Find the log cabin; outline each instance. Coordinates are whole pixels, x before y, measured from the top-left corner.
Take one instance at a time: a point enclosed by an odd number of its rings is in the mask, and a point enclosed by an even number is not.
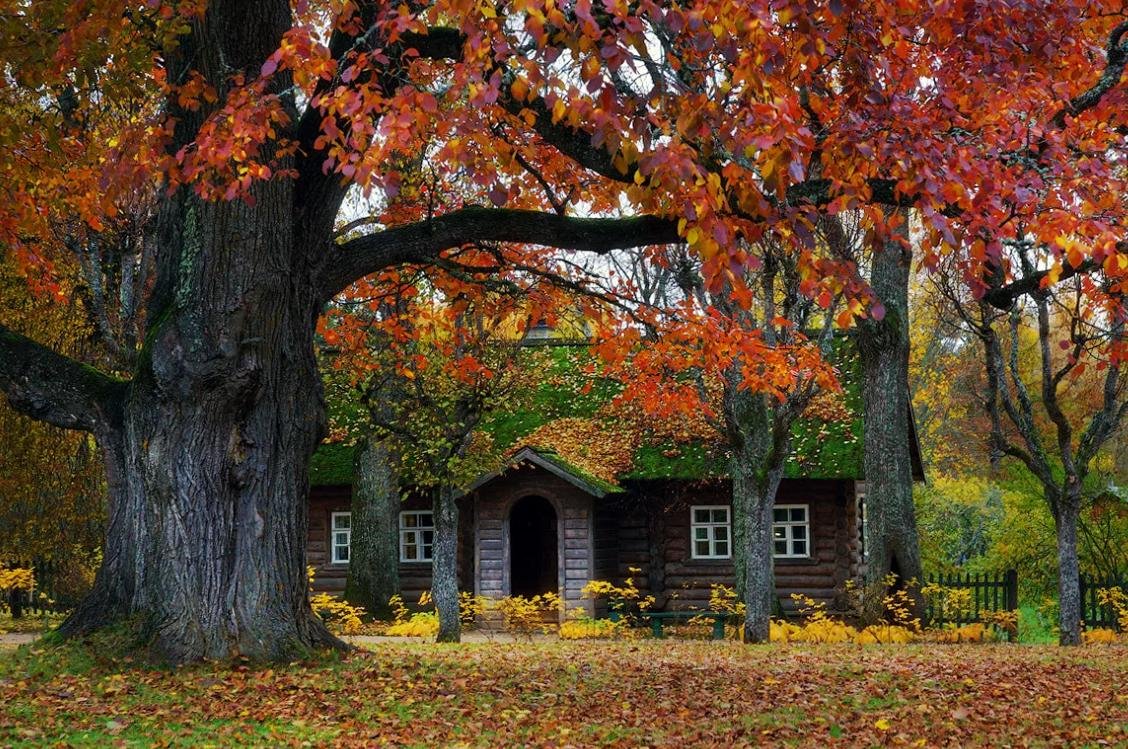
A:
[[[655,596],[654,611],[705,609],[714,584],[734,586],[731,483],[726,476],[726,446],[691,428],[621,428],[605,391],[593,393],[567,378],[548,378],[535,408],[501,416],[486,427],[508,450],[501,466],[483,473],[459,497],[459,583],[462,590],[493,598],[557,591],[567,611],[580,606],[593,616],[605,613],[602,602],[583,598],[582,589],[589,580],[633,580],[643,593]],[[844,583],[863,572],[865,507],[861,444],[861,401],[856,358],[845,355],[837,364],[843,387],[831,418],[804,418],[795,423],[792,434],[793,452],[774,505],[774,571],[780,611],[793,613],[792,593],[803,593],[837,611],[845,607]],[[320,447],[312,462],[307,554],[319,591],[342,592],[348,570],[353,447],[333,444]],[[404,600],[411,602],[430,587],[433,526],[430,501],[405,486],[399,521],[399,577]],[[574,371],[583,348],[558,346],[551,353],[553,365],[562,372]],[[912,427],[914,478],[923,478],[919,447]]]

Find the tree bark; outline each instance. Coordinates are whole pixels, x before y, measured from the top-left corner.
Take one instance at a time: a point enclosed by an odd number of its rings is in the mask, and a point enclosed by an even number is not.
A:
[[[908,288],[912,254],[894,238],[887,241],[874,254],[871,273],[871,286],[886,309],[882,321],[870,319],[859,324],[857,336],[863,376],[862,383],[864,415],[863,466],[866,484],[866,518],[865,537],[867,585],[879,583],[892,571],[902,584],[923,578],[913,502],[910,418]],[[919,610],[923,604],[918,590],[911,592]]]
[[[453,491],[446,484],[434,490],[433,513],[435,528],[433,555],[432,597],[438,613],[439,627],[437,642],[459,642],[461,631],[457,570],[458,510]]]
[[[1065,646],[1079,645],[1081,641],[1081,630],[1082,610],[1080,584],[1080,571],[1077,542],[1078,526],[1081,502],[1079,486],[1075,491],[1063,496],[1054,515],[1058,552],[1059,592],[1059,644]]]
[[[730,468],[732,484],[734,570],[738,592],[746,606],[742,640],[747,643],[767,642],[770,638],[770,622],[775,600],[774,565],[772,530],[774,504],[786,461],[789,421],[782,435],[770,414],[765,395],[753,393],[737,387],[734,373],[726,382],[725,417],[733,452]]]
[[[398,520],[401,503],[392,457],[386,444],[369,436],[359,444],[356,452],[351,514],[351,536],[349,568],[344,597],[352,604],[362,606],[376,618],[388,618],[391,614],[389,599],[400,592],[398,568],[399,561]]]

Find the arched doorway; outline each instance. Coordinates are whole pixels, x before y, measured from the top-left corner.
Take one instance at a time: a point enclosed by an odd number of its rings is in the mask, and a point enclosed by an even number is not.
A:
[[[551,503],[543,497],[529,496],[517,501],[511,509],[509,523],[511,594],[529,597],[551,591],[558,592],[558,562],[557,515]]]

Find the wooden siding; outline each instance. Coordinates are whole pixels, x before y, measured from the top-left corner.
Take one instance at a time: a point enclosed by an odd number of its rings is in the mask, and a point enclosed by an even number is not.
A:
[[[510,595],[510,557],[508,520],[510,511],[516,502],[528,496],[542,496],[553,506],[557,517],[557,545],[559,590],[567,610],[579,606],[593,612],[593,601],[582,599],[582,589],[593,576],[594,566],[592,507],[593,498],[585,492],[540,468],[529,468],[512,472],[480,487],[473,495],[476,519],[476,593],[493,598],[498,598]]]
[[[526,496],[542,496],[556,509],[559,588],[567,609],[582,607],[591,613],[603,613],[604,607],[582,597],[582,588],[590,579],[611,579],[617,582],[631,575],[643,593],[656,596],[656,609],[706,608],[712,584],[734,585],[732,560],[696,560],[690,556],[690,506],[695,505],[731,505],[728,482],[696,483],[652,482],[634,487],[630,495],[597,499],[539,467],[517,470],[491,481],[460,502],[459,579],[461,588],[494,598],[510,595],[509,513],[515,503]],[[845,481],[783,480],[777,500],[779,504],[807,504],[809,509],[811,558],[776,560],[777,593],[785,610],[794,610],[791,593],[802,593],[839,609],[844,582],[860,572],[861,549],[855,485]],[[344,589],[347,566],[328,564],[330,513],[349,510],[350,487],[315,487],[311,493],[308,551],[309,563],[316,568],[315,589],[338,592]],[[398,567],[404,599],[411,604],[432,584],[430,563],[404,563]],[[429,501],[409,497],[403,509],[428,509]]]
[[[647,593],[655,595],[657,606],[674,610],[707,607],[711,585],[718,584],[732,587],[735,583],[732,559],[706,560],[692,558],[690,546],[690,506],[695,505],[732,505],[727,481],[713,484],[672,488],[657,485],[640,488],[641,497],[621,514],[619,530],[619,577],[628,577],[630,567],[642,568],[645,574],[635,576],[636,584]],[[794,610],[791,593],[802,593],[825,603],[833,609],[841,608],[842,587],[847,579],[857,574],[858,536],[852,483],[837,481],[783,480],[777,499],[777,504],[807,504],[809,513],[811,554],[809,559],[778,559],[775,563],[777,594],[785,611]],[[650,561],[655,553],[662,559],[661,581],[657,581]],[[655,545],[653,534],[661,536]]]
[[[348,567],[344,564],[333,564],[329,562],[330,520],[332,512],[350,512],[351,490],[349,486],[316,486],[311,491],[309,510],[309,531],[307,541],[307,561],[315,570],[314,590],[335,593],[344,592]],[[468,501],[460,502],[459,565],[460,586],[468,590],[473,578],[473,556],[472,552],[473,526],[473,509]],[[401,563],[398,567],[402,598],[410,605],[417,602],[421,593],[431,589],[432,567],[430,562]],[[409,497],[403,501],[403,510],[430,510],[431,500],[419,497]]]

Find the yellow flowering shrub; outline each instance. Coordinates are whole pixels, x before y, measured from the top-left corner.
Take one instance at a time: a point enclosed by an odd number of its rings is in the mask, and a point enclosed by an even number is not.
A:
[[[1090,645],[1114,644],[1119,642],[1122,638],[1116,631],[1109,628],[1096,628],[1098,629],[1088,630],[1081,633],[1082,640],[1083,644]]]
[[[860,630],[828,615],[825,603],[802,594],[792,594],[792,598],[796,603],[799,611],[804,620],[802,624],[779,620],[771,621],[770,638],[773,642],[787,643],[791,642],[845,644],[897,644],[913,642],[917,636],[915,628],[896,623],[897,613],[893,612],[894,623],[872,624]],[[898,600],[891,595],[894,605],[899,605]]]
[[[1122,633],[1128,633],[1128,595],[1119,587],[1099,588],[1097,592],[1098,604],[1109,607],[1116,613],[1118,630]]]
[[[566,640],[593,639],[616,639],[626,635],[629,631],[622,621],[612,621],[608,619],[593,619],[585,616],[577,618],[570,618],[559,626],[559,638]]]
[[[642,623],[632,620],[632,615],[648,611],[653,605],[655,601],[654,597],[649,595],[643,596],[634,582],[634,576],[641,573],[641,568],[629,567],[630,576],[625,579],[622,586],[617,586],[609,581],[597,580],[589,581],[582,590],[583,597],[592,599],[607,598],[610,611],[619,613],[622,617],[633,625]]]
[[[0,591],[7,592],[14,590],[18,590],[31,591],[35,586],[34,570],[30,568],[11,568],[0,566]]]
[[[310,595],[310,605],[313,610],[326,624],[329,629],[336,634],[352,635],[360,633],[363,627],[362,619],[366,614],[365,608],[352,605],[343,599],[325,592]],[[307,578],[311,590],[314,580],[315,570],[311,565],[307,570]]]
[[[506,631],[529,637],[538,632],[547,633],[554,631],[557,627],[555,614],[560,611],[561,600],[558,594],[553,591],[531,597],[511,596],[497,600],[494,605],[502,618]]]
[[[411,614],[404,620],[395,622],[387,628],[385,634],[389,636],[410,637],[436,637],[439,630],[439,622],[437,613],[430,611],[428,612],[418,612]]]

